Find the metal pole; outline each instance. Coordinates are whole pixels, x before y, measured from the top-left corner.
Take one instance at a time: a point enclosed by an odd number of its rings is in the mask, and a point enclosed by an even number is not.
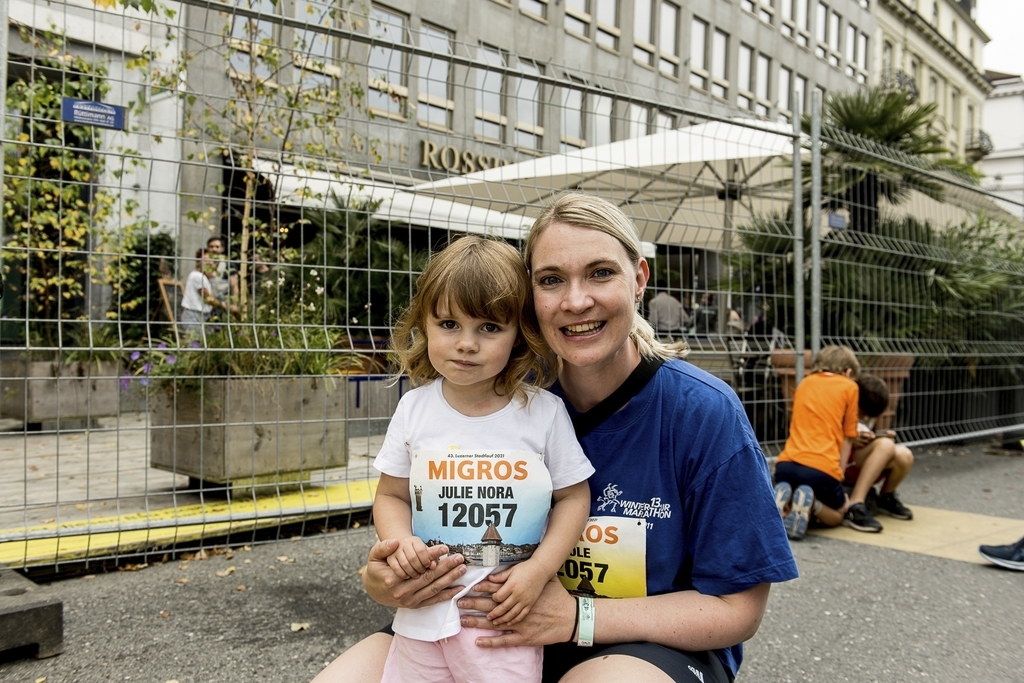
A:
[[[821,335],[822,284],[820,230],[821,218],[821,140],[820,142],[822,101],[820,91],[816,91],[812,94],[811,145],[812,183],[811,192],[811,224],[810,231],[812,251],[811,278],[811,292],[810,341],[812,357],[816,356],[820,350]]]
[[[793,179],[793,218],[792,222],[794,234],[793,259],[794,283],[793,293],[794,297],[794,348],[796,355],[795,378],[798,386],[804,377],[805,315],[803,259],[804,251],[803,216],[802,197],[803,193],[802,178],[802,133],[800,103],[795,101],[793,109]]]
[[[9,12],[9,0],[0,0],[0,50],[0,138],[5,144],[6,128],[6,89],[7,75],[9,26],[8,20]],[[3,212],[0,210],[0,249],[5,242]],[[4,185],[4,164],[0,161],[0,188]]]

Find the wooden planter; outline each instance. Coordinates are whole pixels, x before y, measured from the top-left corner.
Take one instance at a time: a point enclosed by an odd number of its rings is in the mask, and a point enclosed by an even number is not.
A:
[[[118,364],[113,362],[96,363],[12,360],[3,359],[0,363],[0,416],[17,419],[27,424],[77,422],[117,415],[119,403]]]
[[[307,480],[311,471],[345,466],[347,462],[347,435],[345,414],[346,392],[341,384],[345,379],[257,377],[203,380],[201,389],[180,389],[175,393],[170,385],[155,394],[151,436],[150,463],[152,467],[188,476],[195,480],[225,485],[235,489],[271,484],[293,483]]]
[[[883,431],[891,428],[905,381],[909,376],[916,357],[910,354],[894,354],[885,355],[858,354],[858,359],[861,363],[861,374],[873,374],[886,382],[890,395],[888,407],[876,421],[875,427],[876,431]],[[787,405],[787,417],[792,415],[793,399],[796,388],[796,355],[793,350],[777,350],[772,351],[772,365],[779,379],[781,389]],[[805,374],[810,370],[812,358],[810,350],[804,350]]]

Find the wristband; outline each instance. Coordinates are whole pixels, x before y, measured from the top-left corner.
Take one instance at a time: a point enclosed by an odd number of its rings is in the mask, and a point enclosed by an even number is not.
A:
[[[569,639],[565,643],[572,643],[576,637],[578,626],[579,626],[580,610],[579,598],[574,595],[575,605],[575,616],[573,625],[573,629]]]
[[[581,647],[592,647],[594,641],[595,617],[594,600],[590,597],[577,597],[580,612],[579,621],[579,634],[577,645]]]

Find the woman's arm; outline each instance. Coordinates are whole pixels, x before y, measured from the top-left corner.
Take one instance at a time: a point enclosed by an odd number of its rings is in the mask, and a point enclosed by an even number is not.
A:
[[[595,642],[601,644],[638,641],[652,642],[679,649],[694,651],[730,647],[745,641],[755,634],[761,622],[768,599],[770,584],[764,583],[735,594],[724,596],[707,596],[692,590],[642,598],[595,600]],[[505,647],[521,645],[541,645],[566,641],[572,632],[576,613],[575,601],[556,580],[548,584],[531,612],[519,624],[500,626],[509,633],[478,639],[477,644],[483,647]],[[487,612],[494,604],[489,598],[467,598],[459,599],[459,607]],[[488,629],[496,628],[484,617],[462,616],[462,625]],[[483,582],[473,588],[478,591],[493,592],[498,584]]]

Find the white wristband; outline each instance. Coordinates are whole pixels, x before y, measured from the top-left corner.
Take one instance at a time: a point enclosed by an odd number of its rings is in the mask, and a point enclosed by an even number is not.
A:
[[[579,625],[577,645],[581,647],[592,647],[594,642],[595,620],[595,615],[594,600],[590,597],[579,597]]]

